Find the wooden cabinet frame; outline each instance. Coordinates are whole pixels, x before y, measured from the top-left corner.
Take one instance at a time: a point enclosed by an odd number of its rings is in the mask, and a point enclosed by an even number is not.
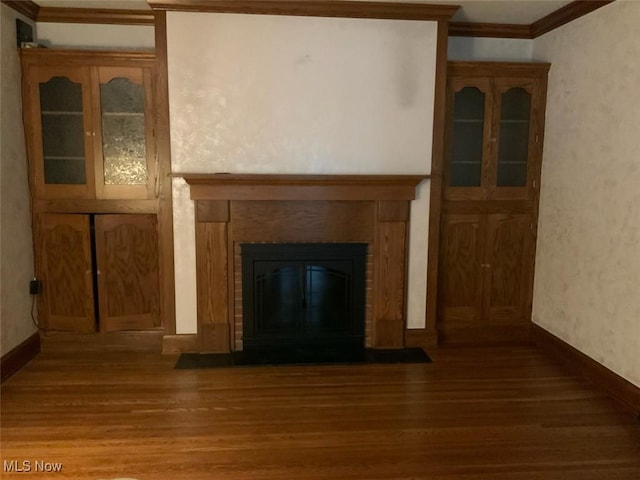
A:
[[[167,65],[151,51],[117,51],[38,49],[22,49],[20,53],[23,72],[23,110],[28,162],[29,182],[31,187],[36,278],[45,276],[47,258],[41,247],[45,232],[41,227],[40,216],[56,214],[89,214],[151,214],[157,218],[159,266],[159,325],[155,319],[152,330],[163,329],[166,334],[175,334],[175,319],[171,195],[171,181],[166,175],[170,170],[170,153],[168,147],[168,102],[165,75],[160,74]],[[99,83],[122,74],[144,86],[146,149],[148,180],[147,185],[126,186],[104,185],[101,176],[102,166]],[[85,138],[85,148],[87,185],[45,185],[41,173],[43,169],[39,88],[36,80],[57,75],[70,78],[82,84],[84,128],[90,138]],[[48,308],[46,294],[38,296],[38,308],[45,327],[56,328],[56,324],[47,324]],[[159,140],[157,131],[164,132]],[[57,326],[73,327],[64,323]]]
[[[528,340],[530,323],[543,138],[548,64],[497,62],[448,62],[448,70],[445,142],[438,267],[437,322],[439,341],[445,343],[498,343]],[[481,175],[480,185],[476,187],[451,187],[451,165],[453,142],[454,94],[466,87],[473,87],[484,93]],[[526,181],[523,187],[498,186],[498,160],[501,129],[502,94],[513,88],[523,88],[531,97],[529,120]]]
[[[66,199],[70,198],[85,199],[152,199],[158,197],[158,158],[156,154],[154,121],[157,104],[155,96],[155,55],[150,52],[116,52],[34,49],[22,49],[21,54],[23,74],[23,97],[25,128],[28,140],[27,151],[30,161],[29,175],[31,183],[38,199]],[[105,185],[100,98],[100,84],[120,76],[144,87],[145,141],[147,176],[147,185]],[[86,183],[82,185],[60,184],[45,184],[40,105],[39,84],[55,77],[66,77],[82,86],[84,144]]]
[[[453,143],[452,128],[446,128],[446,141],[443,195],[444,201],[479,200],[523,200],[536,201],[536,190],[539,186],[546,92],[546,77],[550,64],[524,64],[493,62],[449,62],[448,67],[447,105],[446,124],[450,126],[454,122],[453,108],[455,94],[467,87],[476,88],[485,95],[481,184],[477,187],[452,187],[450,165]],[[527,175],[526,185],[522,187],[497,187],[498,153],[502,94],[513,88],[521,88],[531,95],[531,104],[529,120]]]

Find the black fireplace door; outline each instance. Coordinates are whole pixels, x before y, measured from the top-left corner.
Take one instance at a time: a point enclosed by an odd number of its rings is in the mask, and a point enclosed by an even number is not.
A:
[[[328,244],[242,244],[243,344],[245,350],[253,348],[321,347],[342,348],[364,347],[364,335],[366,244],[352,243]]]

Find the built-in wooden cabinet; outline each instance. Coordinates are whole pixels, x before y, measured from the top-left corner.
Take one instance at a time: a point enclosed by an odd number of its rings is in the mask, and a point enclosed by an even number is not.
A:
[[[154,96],[155,58],[153,52],[123,52],[23,49],[21,53],[23,80],[23,106],[34,219],[34,242],[36,249],[36,276],[42,283],[42,293],[39,297],[38,314],[41,325],[47,329],[82,332],[161,329],[159,274],[158,195],[158,171],[155,134],[156,104]]]
[[[443,176],[443,195],[438,288],[438,329],[442,343],[493,342],[527,339],[529,327],[540,177],[548,64],[495,63],[491,62],[450,62],[448,68],[447,148]]]
[[[144,330],[159,327],[158,242],[156,216],[147,214],[101,215],[44,213],[39,216],[40,222],[39,229],[40,277],[43,283],[43,307],[40,311],[40,318],[49,329],[83,332],[125,330]]]
[[[138,55],[132,58],[105,54],[100,58],[78,56],[73,62],[66,52],[39,50],[24,50],[23,55],[25,125],[31,140],[31,172],[37,195],[42,198],[142,199],[155,197],[156,174],[155,147],[153,121],[153,59]],[[107,65],[97,65],[103,59]]]
[[[526,337],[528,330],[527,311],[533,262],[533,226],[530,214],[499,214],[447,214],[443,217],[441,239],[442,243],[440,263],[442,274],[440,288],[440,306],[439,313],[443,336],[443,340],[471,341],[491,340],[504,335],[505,339]]]
[[[505,73],[513,76],[499,77],[495,70],[492,75],[486,66],[476,75],[472,74],[473,64],[459,64],[451,62],[449,71],[450,75],[448,86],[448,141],[449,145],[448,160],[444,174],[444,200],[534,200],[539,174],[546,91],[546,79],[540,75],[546,71],[533,67]]]

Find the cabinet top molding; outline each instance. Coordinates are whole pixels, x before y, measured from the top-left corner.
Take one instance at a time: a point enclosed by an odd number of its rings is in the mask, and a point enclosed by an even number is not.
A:
[[[27,64],[31,63],[39,65],[57,65],[62,62],[66,65],[97,65],[106,66],[112,63],[135,61],[136,62],[147,62],[154,63],[156,58],[154,50],[86,50],[64,49],[34,48],[21,48],[20,53],[23,64]]]
[[[349,200],[353,201],[364,200],[415,200],[415,191],[418,184],[429,175],[290,175],[234,174],[172,174],[176,177],[182,177],[190,186],[192,200]]]
[[[149,0],[148,4],[155,10],[165,10],[195,12],[229,13],[326,17],[361,18],[434,21],[448,21],[458,9],[459,5],[437,5],[409,3],[341,0],[209,0],[205,1],[189,0]]]
[[[551,63],[537,62],[512,62],[460,61],[449,61],[447,64],[447,73],[449,77],[454,76],[480,76],[478,77],[490,76],[498,74],[502,76],[516,76],[535,77],[546,77],[551,66]]]

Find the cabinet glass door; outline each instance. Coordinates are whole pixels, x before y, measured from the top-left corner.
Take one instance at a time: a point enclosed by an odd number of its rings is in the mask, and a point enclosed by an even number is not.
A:
[[[489,197],[499,199],[522,199],[527,198],[527,193],[533,173],[531,169],[532,147],[533,143],[531,118],[533,101],[533,86],[531,82],[526,83],[506,80],[496,80],[497,117],[494,123],[497,149],[495,156],[495,178],[490,181],[492,191]]]
[[[39,85],[41,105],[41,117],[43,136],[44,182],[48,184],[85,184],[86,182],[82,94],[82,85],[74,82],[64,77],[55,77],[50,80]]]
[[[497,187],[521,187],[526,186],[530,123],[531,95],[524,89],[519,87],[510,89],[501,95],[500,133],[498,147],[497,170]]]
[[[98,90],[101,132],[99,158],[102,159],[97,178],[97,189],[99,198],[146,198],[149,181],[149,171],[148,166],[150,126],[148,115],[148,91],[145,70],[136,68],[99,68],[99,86]]]
[[[446,191],[445,196],[450,199],[480,199],[482,195],[482,188],[484,181],[487,150],[486,145],[486,138],[489,122],[489,105],[488,101],[489,81],[481,81],[469,86],[459,82],[453,82],[450,87],[452,98],[451,116],[452,128],[449,140],[449,159],[445,173]]]
[[[67,69],[63,72],[44,68],[38,72],[37,79],[32,88],[38,89],[32,92],[33,96],[38,99],[33,118],[35,147],[34,153],[39,173],[36,178],[36,186],[42,196],[51,197],[59,196],[78,197],[90,197],[91,182],[86,181],[90,176],[91,152],[90,143],[86,143],[87,137],[91,137],[90,119],[85,110],[88,92],[88,73],[80,69]]]

